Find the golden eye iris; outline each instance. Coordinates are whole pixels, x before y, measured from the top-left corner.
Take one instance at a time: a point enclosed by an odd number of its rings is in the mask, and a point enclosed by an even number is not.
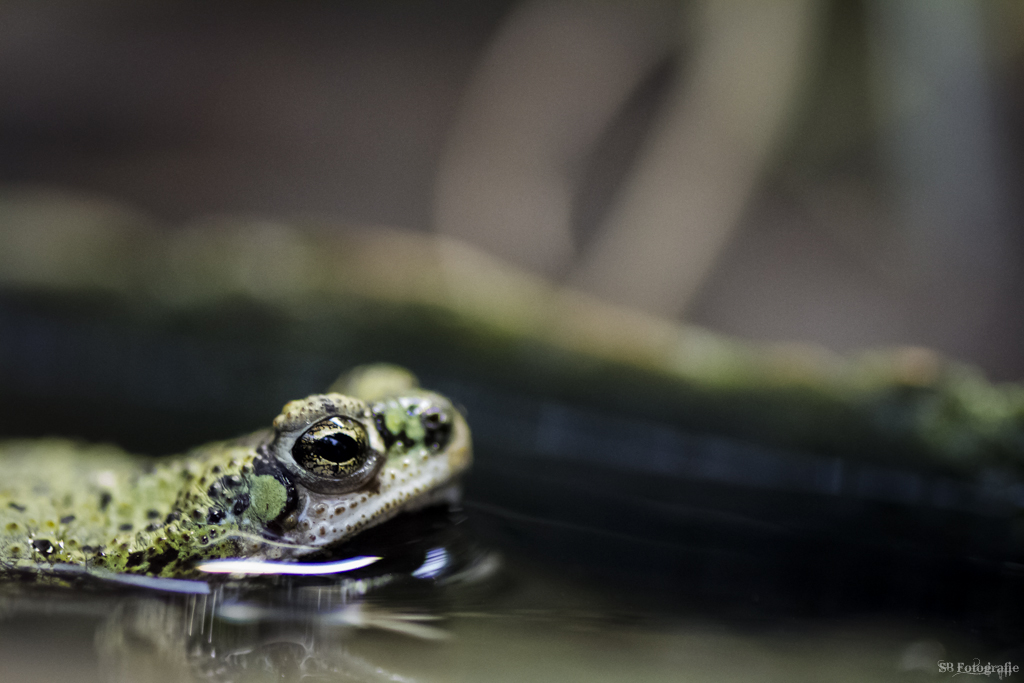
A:
[[[354,420],[336,416],[322,420],[309,428],[295,443],[292,454],[296,462],[302,467],[319,476],[333,478],[342,478],[359,471],[365,463],[370,453],[367,434],[363,426]]]

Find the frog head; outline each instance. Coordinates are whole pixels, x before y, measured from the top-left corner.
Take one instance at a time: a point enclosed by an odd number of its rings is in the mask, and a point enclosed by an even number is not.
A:
[[[401,395],[381,397],[371,402],[338,393],[319,394],[287,403],[273,423],[273,437],[259,449],[248,477],[249,504],[245,513],[251,522],[262,524],[284,546],[270,545],[265,555],[274,557],[280,547],[290,548],[282,556],[306,554],[340,542],[403,511],[435,502],[457,475],[467,468],[471,459],[469,428],[460,412],[442,395],[417,389],[406,389]]]

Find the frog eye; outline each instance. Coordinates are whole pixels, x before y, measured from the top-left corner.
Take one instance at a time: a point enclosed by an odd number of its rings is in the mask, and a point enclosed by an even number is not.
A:
[[[386,461],[386,446],[372,421],[373,417],[365,403],[351,397],[332,393],[314,395],[287,403],[273,422],[274,433],[272,439],[265,447],[267,452],[286,473],[289,480],[311,491],[323,494],[334,494],[354,491],[370,484]]]
[[[361,471],[371,455],[366,430],[359,422],[343,417],[335,416],[317,422],[297,439],[292,449],[292,454],[297,464],[316,475],[334,479],[347,477]]]

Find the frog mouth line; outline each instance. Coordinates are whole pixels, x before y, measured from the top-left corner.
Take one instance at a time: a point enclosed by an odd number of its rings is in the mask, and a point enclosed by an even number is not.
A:
[[[393,482],[382,483],[378,493],[352,497],[343,513],[320,519],[310,511],[322,502],[322,495],[309,491],[305,512],[312,525],[308,536],[302,539],[303,546],[319,549],[344,540],[371,526],[384,522],[405,510],[414,509],[416,500],[436,489],[456,476],[447,462],[453,454],[439,455],[418,456],[428,458],[426,462],[412,463],[415,457],[406,456],[393,466],[385,466],[379,477],[386,480],[394,477]],[[402,465],[416,466],[413,474],[404,474]]]

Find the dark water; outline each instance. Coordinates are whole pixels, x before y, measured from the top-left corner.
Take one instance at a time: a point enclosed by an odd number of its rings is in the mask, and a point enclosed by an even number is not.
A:
[[[459,514],[442,523],[435,512],[421,543],[402,543],[386,557],[388,571],[366,569],[348,576],[232,581],[196,594],[133,590],[36,591],[6,598],[0,629],[0,672],[4,681],[261,681],[284,680],[367,681],[613,681],[829,680],[874,681],[934,680],[937,660],[1004,660],[1021,654],[957,622],[873,612],[810,616],[777,605],[736,611],[736,601],[718,595],[683,606],[677,593],[658,603],[659,588],[638,566],[629,581],[611,585],[579,567],[503,552],[498,556],[477,541],[481,529]],[[414,565],[427,566],[439,547],[450,551],[446,566],[435,566],[429,577],[414,578]],[[528,544],[523,525],[510,524],[502,532]],[[352,552],[378,552],[383,533]],[[391,530],[409,539],[426,525],[414,522],[413,528]],[[625,552],[609,543],[608,554]],[[694,585],[683,594],[701,593]],[[728,584],[727,577],[708,584]]]
[[[937,680],[939,662],[1020,662],[1019,596],[1005,593],[1022,582],[999,576],[993,567],[911,565],[902,551],[861,542],[821,556],[796,555],[792,542],[767,522],[740,539],[727,536],[736,519],[711,521],[723,536],[717,540],[680,536],[673,542],[646,529],[631,536],[549,515],[538,517],[470,499],[462,509],[435,509],[397,519],[366,533],[338,556],[382,558],[363,569],[323,576],[272,576],[134,587],[89,583],[73,589],[7,588],[0,613],[0,679],[23,681],[263,681],[286,680],[361,681],[644,681],[801,680],[898,681]]]

